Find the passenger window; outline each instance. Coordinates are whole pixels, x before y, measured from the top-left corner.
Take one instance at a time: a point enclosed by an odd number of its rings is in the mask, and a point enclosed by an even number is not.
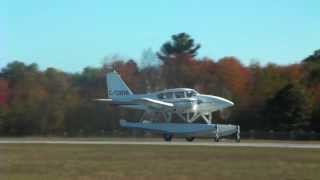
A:
[[[175,97],[178,98],[185,98],[185,95],[183,91],[181,92],[175,92]]]
[[[173,93],[171,92],[167,92],[169,93],[165,93],[164,96],[165,99],[172,99],[173,97]]]

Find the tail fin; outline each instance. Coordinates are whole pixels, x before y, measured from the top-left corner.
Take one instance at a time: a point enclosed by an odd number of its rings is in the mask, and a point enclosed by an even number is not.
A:
[[[112,72],[108,73],[107,73],[106,77],[107,81],[108,95],[109,98],[115,99],[121,97],[119,98],[126,96],[134,94],[132,92],[121,78],[119,74],[115,71]]]

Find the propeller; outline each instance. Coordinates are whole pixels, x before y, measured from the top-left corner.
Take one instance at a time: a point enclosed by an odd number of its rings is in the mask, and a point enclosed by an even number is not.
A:
[[[223,109],[219,111],[220,118],[224,120],[228,119],[231,115],[231,110],[227,108],[228,109]]]

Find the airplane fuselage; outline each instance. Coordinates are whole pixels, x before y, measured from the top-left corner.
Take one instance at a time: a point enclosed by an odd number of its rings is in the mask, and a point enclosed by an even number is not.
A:
[[[143,110],[154,110],[152,109],[146,109],[146,107],[140,104],[135,104],[134,101],[143,98],[148,98],[174,104],[174,108],[170,111],[180,113],[188,113],[203,112],[208,113],[223,109],[228,107],[233,106],[233,102],[223,98],[215,96],[209,95],[200,94],[193,89],[185,88],[177,88],[173,89],[169,89],[148,94],[142,94],[128,95],[125,93],[121,93],[124,95],[117,98],[113,103],[114,105],[118,105],[122,107]]]
[[[143,113],[138,123],[128,123],[123,120],[119,123],[122,127],[143,129],[146,130],[163,133],[163,136],[166,141],[170,141],[174,133],[178,133],[187,135],[186,139],[191,142],[194,138],[194,135],[200,133],[207,133],[211,134],[215,129],[215,139],[219,139],[220,134],[218,125],[212,125],[212,112],[224,109],[234,105],[233,102],[230,101],[221,97],[209,95],[201,94],[192,89],[186,88],[182,88],[168,89],[156,92],[145,94],[134,94],[122,79],[118,73],[116,71],[110,72],[106,75],[107,91],[108,99],[95,99],[98,101],[106,102],[116,106],[140,110],[144,112]],[[171,123],[181,119],[183,122],[192,123],[199,119],[199,118],[205,121],[208,125],[201,124],[195,125],[183,123]],[[240,132],[238,126],[234,126],[230,129],[237,130],[232,132]],[[178,118],[173,120],[173,116],[175,119],[177,114]],[[229,127],[229,132],[231,132]]]

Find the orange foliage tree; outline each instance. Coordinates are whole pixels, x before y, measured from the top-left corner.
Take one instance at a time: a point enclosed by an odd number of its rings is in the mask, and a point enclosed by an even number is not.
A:
[[[241,99],[245,98],[248,94],[250,77],[250,71],[240,63],[240,61],[234,57],[226,57],[221,59],[220,59],[217,64],[217,68],[216,69],[218,74],[227,90],[231,92],[232,97]]]
[[[0,79],[0,106],[2,105],[6,105],[9,94],[9,90],[8,83],[6,80],[2,79]]]

